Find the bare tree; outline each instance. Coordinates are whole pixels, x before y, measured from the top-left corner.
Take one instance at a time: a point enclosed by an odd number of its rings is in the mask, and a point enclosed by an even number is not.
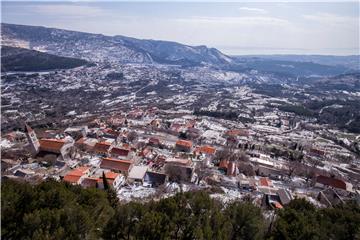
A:
[[[239,162],[238,165],[239,171],[247,176],[255,176],[256,174],[254,168],[250,163],[244,162]]]
[[[288,161],[287,164],[288,174],[287,174],[290,179],[293,175],[293,174],[297,174],[301,171],[302,165],[300,162],[296,161]]]
[[[205,161],[200,161],[202,162],[197,162],[195,168],[195,173],[196,173],[198,178],[197,179],[197,184],[199,185],[201,181],[202,180],[206,177],[210,175],[211,174],[211,170],[209,169],[205,163]]]
[[[174,182],[181,183],[185,181],[189,180],[189,177],[187,173],[186,168],[181,167],[176,165],[169,165],[169,164],[165,166],[165,171],[168,176],[170,181]]]
[[[127,138],[129,142],[133,142],[134,141],[138,138],[138,134],[134,131],[132,131],[128,133]]]

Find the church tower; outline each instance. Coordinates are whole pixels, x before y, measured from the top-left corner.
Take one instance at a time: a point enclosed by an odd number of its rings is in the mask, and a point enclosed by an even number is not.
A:
[[[25,132],[28,142],[30,146],[30,149],[33,155],[35,155],[39,152],[40,144],[37,137],[35,132],[30,126],[25,123]]]

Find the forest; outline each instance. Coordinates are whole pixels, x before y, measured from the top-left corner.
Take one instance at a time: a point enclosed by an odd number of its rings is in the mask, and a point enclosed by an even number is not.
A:
[[[13,71],[40,71],[60,69],[66,69],[73,68],[89,64],[86,60],[67,57],[62,57],[50,54],[28,49],[11,47],[9,46],[1,46],[1,58],[2,62],[1,69],[2,72]]]
[[[122,203],[117,200],[114,190],[83,189],[79,187],[52,180],[48,180],[37,185],[33,185],[9,180],[3,180],[1,188],[2,193],[1,204],[1,239],[8,239],[144,239],[345,239],[360,239],[360,207],[354,203],[349,203],[332,208],[316,208],[310,203],[303,199],[294,199],[286,208],[276,211],[276,217],[264,217],[268,212],[257,207],[245,200],[230,203],[225,205],[216,200],[212,199],[206,191],[179,193],[171,197],[145,203],[139,202]]]

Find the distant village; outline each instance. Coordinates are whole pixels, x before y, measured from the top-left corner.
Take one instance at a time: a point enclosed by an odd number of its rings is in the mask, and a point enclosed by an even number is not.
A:
[[[360,204],[360,190],[359,186],[360,170],[348,150],[316,136],[316,124],[299,123],[292,125],[286,115],[275,121],[269,116],[258,120],[256,124],[243,124],[221,119],[193,115],[188,112],[169,112],[155,108],[145,109],[136,108],[131,111],[93,119],[89,122],[64,128],[52,129],[34,126],[30,123],[24,123],[23,129],[3,134],[1,142],[2,150],[1,169],[3,178],[36,183],[49,179],[54,179],[87,188],[96,188],[103,189],[105,182],[111,185],[120,200],[124,202],[135,200],[143,201],[167,197],[181,191],[202,190],[208,191],[211,197],[219,199],[225,203],[237,199],[249,199],[257,205],[270,209],[282,208],[294,198],[305,198],[317,206],[331,206],[355,198]],[[335,161],[340,157],[348,160],[347,164]]]

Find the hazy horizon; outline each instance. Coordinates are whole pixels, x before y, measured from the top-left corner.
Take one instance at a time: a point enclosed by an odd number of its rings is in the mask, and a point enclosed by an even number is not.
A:
[[[2,22],[7,23],[40,26],[108,35],[122,35],[135,38],[173,41],[193,46],[202,45],[216,48],[228,55],[331,55],[339,56],[359,55],[360,51],[359,40],[359,3],[355,2],[337,3],[332,2],[326,3],[267,3],[233,3],[204,3],[176,2],[172,3],[164,2],[149,3],[129,2],[29,2],[7,2],[2,2]]]

